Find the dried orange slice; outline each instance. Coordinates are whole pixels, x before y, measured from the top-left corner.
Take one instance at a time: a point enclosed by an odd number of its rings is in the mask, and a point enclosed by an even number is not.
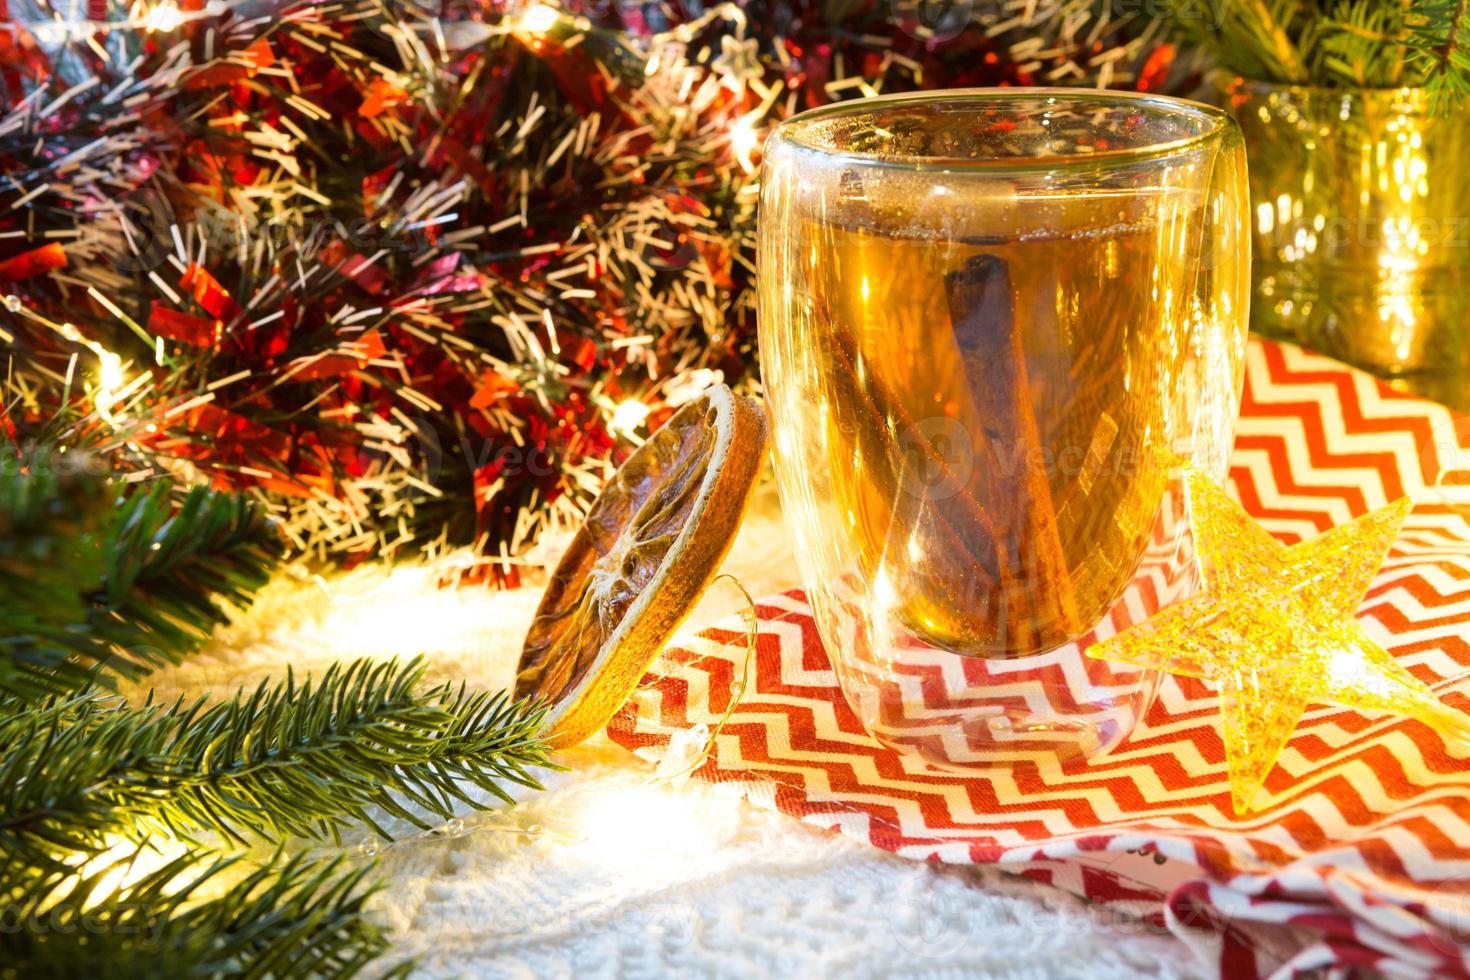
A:
[[[735,537],[764,455],[766,424],[761,406],[720,384],[684,406],[631,455],[600,494],[553,575],[525,640],[516,687],[516,697],[537,696],[550,703],[544,735],[553,747],[573,746],[602,728],[619,709],[707,588]]]

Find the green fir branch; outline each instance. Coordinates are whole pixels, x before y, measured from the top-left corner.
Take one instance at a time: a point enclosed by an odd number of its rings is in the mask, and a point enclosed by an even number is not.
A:
[[[93,596],[93,625],[119,649],[151,647],[168,663],[174,663],[207,640],[215,628],[228,622],[227,604],[243,608],[267,582],[281,552],[281,542],[261,511],[245,496],[192,488],[175,507],[167,486],[125,496],[106,547],[107,569],[103,585]]]
[[[1416,72],[1430,89],[1437,108],[1443,111],[1453,111],[1470,98],[1470,14],[1470,0],[1420,0],[1414,4],[1407,46]]]
[[[1307,62],[1299,48],[1299,34],[1308,17],[1307,0],[1182,0],[1169,14],[1176,33],[1194,44],[1209,50],[1222,65],[1251,78],[1284,83],[1302,84],[1308,80]]]
[[[0,692],[34,701],[94,685],[111,686],[117,677],[134,680],[161,666],[178,662],[228,619],[228,605],[245,605],[267,581],[281,551],[280,540],[260,510],[244,497],[195,487],[179,497],[171,486],[114,483],[97,458],[70,457],[42,448],[0,465]]]
[[[1368,88],[1427,87],[1439,112],[1458,109],[1470,95],[1470,48],[1465,37],[1470,28],[1470,0],[1182,0],[1169,14],[1175,34],[1207,49],[1221,67],[1251,79],[1288,84]]]
[[[1342,83],[1363,87],[1385,87],[1402,77],[1406,51],[1405,17],[1409,8],[1397,3],[1364,4],[1356,0],[1340,0],[1328,8],[1327,13],[1312,24],[1307,35],[1307,46],[1312,52],[1316,77],[1336,79]]]
[[[382,887],[365,882],[371,863],[349,870],[341,860],[323,862],[277,852],[257,867],[248,867],[242,859],[184,855],[145,873],[130,874],[134,858],[122,858],[97,868],[36,870],[11,862],[0,865],[0,886],[6,929],[0,979],[68,980],[82,975],[118,979],[150,977],[199,978],[226,976],[256,978],[283,976],[347,978],[390,949],[387,937],[365,915],[366,901]],[[410,963],[401,963],[386,976],[406,976]]]
[[[1298,83],[1306,81],[1306,67],[1293,37],[1294,29],[1305,19],[1306,13],[1300,0],[1240,0],[1239,10],[1233,20],[1237,26],[1246,36],[1255,38],[1275,65],[1283,81]]]
[[[95,693],[46,704],[35,712],[15,713],[16,701],[0,702],[0,850],[44,866],[103,851],[121,834],[141,841],[156,829],[182,838],[206,830],[243,844],[253,836],[276,840],[295,836],[340,841],[340,831],[351,821],[364,822],[386,836],[370,815],[375,808],[425,828],[421,810],[442,820],[453,816],[458,804],[481,809],[486,805],[468,791],[476,788],[508,803],[505,782],[539,788],[532,767],[554,768],[538,735],[545,707],[445,685],[419,691],[425,664],[363,661],[330,669],[317,681],[268,683],[225,702],[131,708]]]
[[[108,659],[112,652],[85,627],[90,614],[78,583],[100,583],[105,570],[99,543],[110,505],[103,481],[60,474],[49,466],[32,467],[29,461],[7,457],[0,467],[0,692],[33,700],[85,686],[92,681],[98,664]]]

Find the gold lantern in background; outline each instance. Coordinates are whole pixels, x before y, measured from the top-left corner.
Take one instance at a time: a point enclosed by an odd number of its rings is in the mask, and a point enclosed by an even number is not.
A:
[[[1470,112],[1431,112],[1429,93],[1424,88],[1360,89],[1274,84],[1235,78],[1225,84],[1227,103],[1244,133],[1248,151],[1254,234],[1254,281],[1253,326],[1261,333],[1292,340],[1372,371],[1435,398],[1466,407],[1468,398],[1470,303]]]

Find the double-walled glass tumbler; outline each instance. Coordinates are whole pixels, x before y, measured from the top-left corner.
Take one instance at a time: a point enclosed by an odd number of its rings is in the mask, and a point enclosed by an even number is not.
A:
[[[765,147],[760,224],[760,343],[781,494],[814,613],[849,703],[877,739],[943,767],[1009,767],[1105,752],[1129,733],[1153,696],[1155,675],[1086,658],[1086,645],[1192,593],[1199,581],[1180,475],[1191,464],[1223,479],[1238,406],[1250,295],[1245,161],[1237,128],[1223,112],[1178,100],[1097,91],[1008,89],[928,93],[839,104],[799,115],[778,127]]]

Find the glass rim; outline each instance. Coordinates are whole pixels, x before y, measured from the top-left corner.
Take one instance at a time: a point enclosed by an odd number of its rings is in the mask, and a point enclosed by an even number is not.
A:
[[[1171,155],[1221,138],[1235,123],[1225,110],[1203,102],[1151,93],[1080,87],[1009,86],[921,90],[832,103],[803,111],[777,124],[769,138],[824,157],[849,160],[869,166],[894,167],[909,170],[938,170],[1030,172],[1095,166],[1099,163],[1141,160]],[[1170,113],[1185,113],[1209,123],[1201,132],[1161,142],[1081,153],[1053,153],[1029,157],[959,157],[936,155],[893,154],[837,149],[818,141],[800,138],[797,134],[817,122],[846,115],[859,115],[873,107],[951,101],[1001,101],[1034,102],[1047,99],[1112,104],[1119,108],[1141,108]]]

